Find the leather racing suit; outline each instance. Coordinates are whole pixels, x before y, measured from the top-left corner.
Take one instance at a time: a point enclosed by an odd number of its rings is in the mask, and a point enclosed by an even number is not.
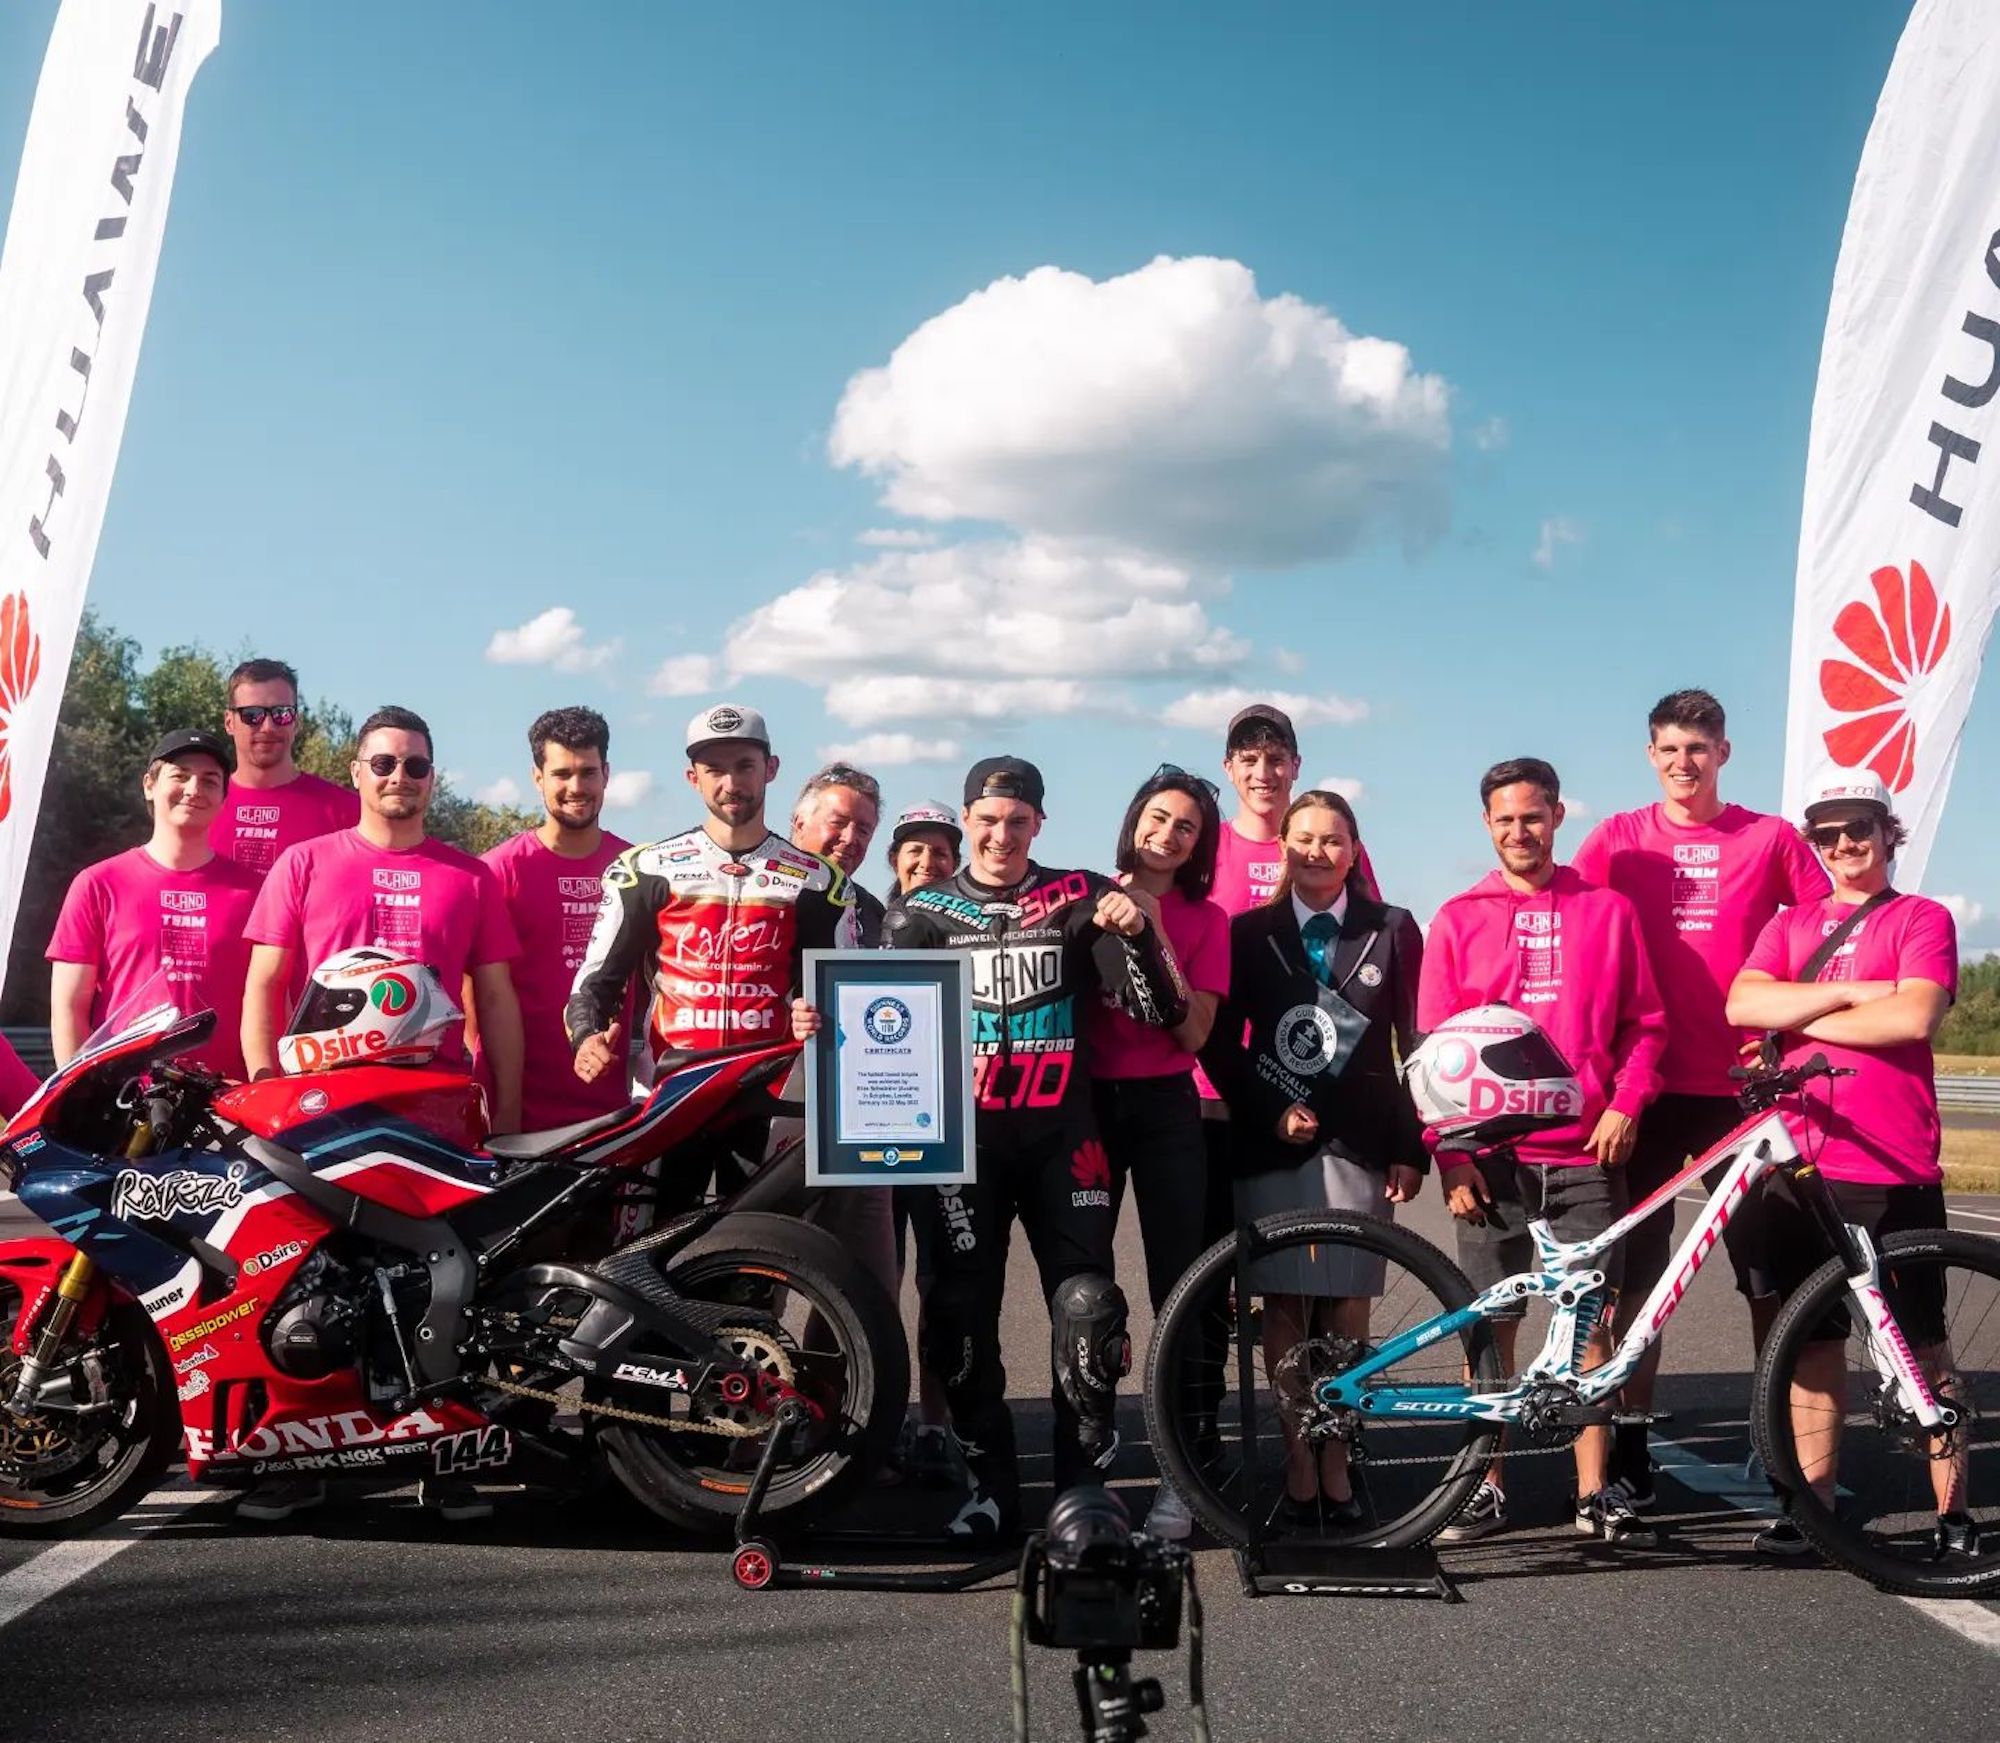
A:
[[[1093,916],[1100,895],[1118,886],[1093,871],[1056,871],[1031,864],[1021,881],[1006,889],[983,885],[967,873],[902,895],[889,905],[882,927],[886,948],[960,948],[970,953],[977,1154],[975,1183],[938,1187],[927,1209],[936,1270],[924,1307],[925,1358],[940,1376],[977,1486],[968,1508],[987,1507],[986,1525],[1005,1533],[1017,1520],[1019,1481],[998,1329],[1011,1224],[1020,1218],[1051,1310],[1056,1491],[1108,1463],[1115,1446],[1115,1383],[1127,1363],[1123,1302],[1112,1282],[1116,1214],[1108,1159],[1095,1131],[1088,1068],[1082,1049],[1082,1012],[1101,991],[1138,1020],[1172,1028],[1187,1014],[1186,984],[1152,924],[1132,939],[1099,928]]]

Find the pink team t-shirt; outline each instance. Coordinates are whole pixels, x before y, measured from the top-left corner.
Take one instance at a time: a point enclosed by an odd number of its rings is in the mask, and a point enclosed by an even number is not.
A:
[[[1085,1024],[1091,1075],[1101,1079],[1126,1079],[1161,1076],[1193,1071],[1196,1059],[1166,1031],[1140,1022],[1102,1001],[1090,1007]],[[1227,993],[1230,958],[1229,918],[1214,901],[1192,899],[1179,889],[1170,889],[1160,900],[1162,927],[1191,990],[1222,995]]]
[[[1941,1180],[1941,1134],[1932,1049],[1927,1041],[1866,1049],[1795,1037],[1785,1047],[1786,1065],[1823,1051],[1832,1066],[1853,1069],[1855,1076],[1813,1082],[1802,1092],[1803,1110],[1784,1115],[1795,1142],[1827,1178],[1868,1185],[1931,1184]],[[1900,895],[1860,920],[1816,978],[1820,981],[1925,979],[1956,995],[1958,955],[1954,920],[1941,903],[1916,895]],[[1743,966],[1781,981],[1795,981],[1826,935],[1853,911],[1830,898],[1776,914],[1764,927]]]
[[[1744,1034],[1726,1022],[1727,988],[1770,917],[1782,908],[1823,899],[1829,892],[1828,876],[1798,832],[1782,819],[1730,804],[1709,824],[1682,826],[1669,821],[1661,803],[1606,818],[1591,832],[1572,864],[1582,878],[1624,894],[1636,907],[1656,980],[1670,1012],[1669,1036],[1661,1071],[1667,1093],[1733,1097],[1730,1077]]]
[[[214,1035],[191,1058],[232,1078],[242,1078],[241,1014],[250,949],[244,932],[258,895],[258,877],[219,855],[189,871],[172,871],[160,865],[143,845],[88,867],[76,877],[67,894],[46,953],[51,962],[92,965],[98,972],[90,1019],[94,1027],[112,1016],[137,1015],[123,1007],[146,993],[147,983],[164,973],[169,994],[187,1011],[214,1009],[218,1020]]]
[[[297,843],[357,825],[360,814],[358,795],[352,790],[303,771],[291,782],[272,788],[249,788],[230,780],[222,808],[211,827],[212,850],[265,877],[283,850]]]
[[[470,969],[514,960],[521,950],[496,876],[481,860],[430,838],[411,849],[393,850],[374,846],[356,830],[345,830],[296,844],[278,857],[249,917],[248,941],[293,950],[302,973],[344,949],[377,944],[428,963],[454,1001],[462,1000],[462,979]],[[439,1054],[440,1064],[464,1062],[463,1037],[453,1034]]]
[[[630,844],[606,832],[597,852],[585,858],[563,857],[549,848],[530,830],[492,849],[483,859],[498,880],[521,950],[511,970],[522,1016],[525,1046],[522,1086],[522,1129],[533,1132],[593,1118],[624,1106],[629,1099],[629,1079],[621,1072],[607,1072],[589,1085],[577,1080],[562,1012],[583,959],[600,903],[602,872]]]

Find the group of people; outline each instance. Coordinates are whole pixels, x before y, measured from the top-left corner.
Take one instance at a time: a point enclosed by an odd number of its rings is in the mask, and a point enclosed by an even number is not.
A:
[[[248,660],[231,674],[224,722],[168,734],[144,771],[150,840],[79,875],[49,945],[55,1052],[66,1059],[137,984],[161,972],[220,1018],[204,1062],[233,1077],[275,1071],[286,1009],[314,965],[353,946],[381,945],[427,963],[466,1004],[466,1037],[449,1051],[487,1085],[493,1131],[540,1130],[616,1110],[662,1058],[818,1026],[799,994],[806,948],[952,948],[972,955],[977,1173],[964,1187],[828,1191],[815,1209],[893,1289],[909,1231],[920,1299],[922,1389],[908,1462],[959,1470],[965,1490],[951,1529],[972,1538],[1016,1529],[1021,1484],[998,1331],[1011,1225],[1022,1223],[1051,1315],[1057,1487],[1107,1467],[1116,1450],[1115,1393],[1130,1358],[1112,1237],[1130,1184],[1155,1308],[1205,1245],[1242,1219],[1324,1207],[1391,1217],[1420,1192],[1435,1158],[1398,1071],[1425,1032],[1469,1007],[1502,1002],[1531,1017],[1563,1054],[1583,1093],[1575,1119],[1525,1136],[1504,1155],[1435,1157],[1464,1269],[1479,1288],[1533,1266],[1526,1219],[1545,1216],[1564,1241],[1596,1235],[1719,1140],[1738,1120],[1731,1070],[1759,1030],[1853,1070],[1838,1096],[1802,1097],[1788,1112],[1851,1217],[1874,1232],[1944,1223],[1930,1040],[1954,996],[1957,948],[1950,912],[1889,885],[1900,829],[1886,788],[1868,771],[1832,770],[1796,823],[1724,802],[1718,782],[1731,753],[1722,705],[1698,689],[1669,694],[1649,714],[1647,750],[1661,798],[1600,822],[1567,865],[1556,858],[1564,812],[1557,770],[1536,757],[1497,762],[1477,784],[1497,868],[1422,927],[1384,898],[1352,803],[1332,790],[1298,790],[1300,743],[1283,710],[1255,704],[1228,722],[1220,764],[1229,787],[1169,763],[1138,785],[1110,848],[1113,874],[1048,868],[1032,858],[1046,797],[1040,770],[1007,755],[974,764],[958,805],[915,805],[891,820],[885,902],[860,887],[883,816],[877,781],[845,763],[816,771],[780,828],[766,818],[779,763],[761,714],[729,703],[701,710],[687,726],[688,781],[705,814],[687,831],[635,847],[601,827],[611,751],[603,717],[581,706],[541,714],[528,733],[543,822],[477,860],[426,835],[435,747],[419,715],[385,707],[361,724],[348,790],[297,769],[298,675],[279,660]],[[1643,1420],[1577,1438],[1577,1527],[1615,1545],[1649,1541],[1653,1475]],[[1776,1186],[1728,1224],[1729,1254],[1758,1339],[1780,1300],[1822,1257],[1819,1235]],[[1365,1333],[1370,1280],[1303,1275],[1263,1281],[1266,1361],[1311,1335]],[[1284,1509],[1298,1521],[1360,1517],[1341,1449],[1287,1438]],[[1670,1219],[1654,1217],[1627,1238],[1610,1283],[1636,1304],[1665,1269]],[[1480,1537],[1509,1522],[1497,1463],[1447,1536]],[[1192,1529],[1183,1500],[1162,1484],[1148,1526],[1168,1538]],[[1622,1400],[1638,1420],[1651,1405],[1658,1345]],[[1758,1539],[1775,1554],[1804,1548],[1782,1521]]]

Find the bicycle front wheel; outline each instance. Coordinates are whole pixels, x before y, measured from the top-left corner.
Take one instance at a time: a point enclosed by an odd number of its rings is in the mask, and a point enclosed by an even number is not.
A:
[[[1891,1234],[1880,1243],[1880,1275],[1884,1294],[1935,1395],[1957,1413],[1955,1425],[1937,1432],[1920,1427],[1876,1366],[1859,1309],[1853,1305],[1839,1261],[1829,1261],[1795,1292],[1775,1322],[1757,1369],[1752,1417],[1758,1451],[1791,1519],[1828,1560],[1891,1591],[1930,1597],[1977,1597],[2000,1593],[2000,1242],[1943,1229]]]
[[[1459,1511],[1488,1465],[1498,1433],[1491,1424],[1369,1418],[1353,1412],[1331,1421],[1312,1403],[1313,1384],[1364,1361],[1395,1336],[1469,1303],[1474,1293],[1464,1275],[1436,1247],[1405,1229],[1365,1216],[1307,1211],[1258,1221],[1259,1247],[1249,1269],[1250,1371],[1247,1401],[1238,1362],[1238,1235],[1233,1233],[1201,1255],[1163,1304],[1148,1357],[1145,1404],[1149,1435],[1163,1475],[1217,1540],[1240,1548],[1248,1542],[1253,1513],[1268,1534],[1305,1529],[1316,1537],[1357,1547],[1402,1548],[1427,1541]],[[1385,1386],[1498,1386],[1499,1364],[1489,1328],[1476,1322],[1379,1372]],[[1294,1494],[1344,1473],[1355,1507],[1287,1504],[1288,1467]]]

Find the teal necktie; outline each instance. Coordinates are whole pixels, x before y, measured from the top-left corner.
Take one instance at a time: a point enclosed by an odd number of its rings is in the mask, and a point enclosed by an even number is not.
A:
[[[1302,929],[1305,949],[1315,975],[1324,984],[1331,984],[1331,971],[1328,959],[1329,948],[1339,929],[1339,923],[1331,914],[1322,912],[1309,916]]]

